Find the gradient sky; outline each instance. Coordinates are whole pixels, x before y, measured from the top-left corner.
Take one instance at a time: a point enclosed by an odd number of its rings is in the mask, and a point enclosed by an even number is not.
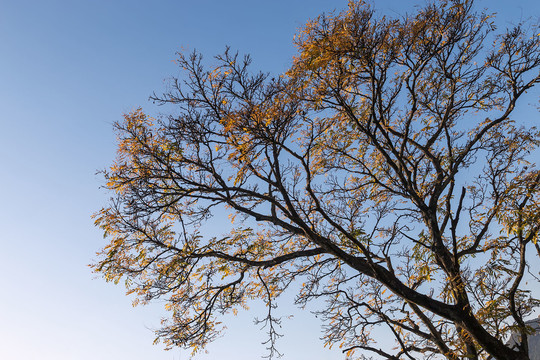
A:
[[[106,204],[108,194],[100,188],[102,181],[96,171],[110,165],[115,156],[115,140],[111,125],[125,113],[141,105],[148,113],[155,114],[160,110],[147,101],[149,94],[165,90],[166,78],[181,74],[172,62],[178,49],[199,50],[209,58],[223,51],[226,45],[253,56],[255,68],[277,74],[289,67],[293,53],[292,37],[302,24],[322,12],[346,7],[347,0],[268,0],[192,1],[64,0],[0,0],[0,200],[0,275],[0,358],[8,360],[50,360],[187,359],[189,352],[177,350],[165,352],[160,345],[153,346],[153,329],[159,325],[162,304],[133,308],[122,286],[115,286],[95,277],[87,266],[105,243],[99,230],[94,227],[90,215]],[[265,354],[264,335],[253,323],[253,316],[264,316],[264,308],[256,304],[249,313],[226,319],[228,332],[208,349],[209,353],[195,356],[196,360],[214,359],[231,360],[256,359]],[[310,313],[288,306],[293,299],[290,295],[279,310],[284,314],[296,314],[293,319],[284,322],[284,336],[279,343],[285,359],[343,360],[339,352],[323,349],[319,324]],[[476,3],[500,14],[498,22],[502,25],[530,16],[540,16],[540,2],[533,0],[483,0]],[[375,7],[390,15],[413,10],[421,1],[374,0]]]

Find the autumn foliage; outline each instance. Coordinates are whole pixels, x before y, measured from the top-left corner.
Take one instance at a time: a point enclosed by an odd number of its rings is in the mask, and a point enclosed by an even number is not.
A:
[[[540,137],[532,119],[514,115],[523,95],[540,82],[540,31],[534,25],[522,23],[505,31],[496,30],[492,16],[476,11],[472,1],[436,1],[403,18],[381,17],[364,2],[351,2],[347,10],[310,21],[296,37],[298,52],[289,71],[276,78],[249,70],[251,60],[228,51],[215,59],[215,66],[207,70],[199,53],[178,56],[185,78],[174,81],[169,92],[153,99],[173,108],[170,116],[154,119],[138,109],[116,124],[119,142],[118,159],[105,174],[108,187],[115,195],[94,218],[110,241],[92,267],[110,281],[125,279],[128,291],[143,303],[162,298],[171,314],[156,335],[168,345],[201,349],[221,331],[220,315],[244,309],[254,299],[263,299],[269,308],[265,318],[269,336],[269,355],[275,355],[276,321],[272,311],[283,291],[295,289],[299,306],[314,300],[320,306],[326,345],[338,346],[352,358],[374,356],[387,359],[529,359],[526,321],[540,304],[529,284],[537,286],[540,220],[540,171],[535,167]],[[394,347],[382,348],[372,331],[394,338]],[[506,343],[513,332],[520,340],[514,347]]]

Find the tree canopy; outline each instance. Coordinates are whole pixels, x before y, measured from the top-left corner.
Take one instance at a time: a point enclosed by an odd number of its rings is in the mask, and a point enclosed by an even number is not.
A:
[[[168,345],[200,350],[221,331],[220,316],[242,310],[255,298],[266,302],[270,356],[275,355],[276,319],[272,311],[284,290],[297,291],[296,302],[301,306],[315,299],[320,306],[325,344],[338,346],[352,358],[415,359],[529,359],[527,337],[532,329],[525,323],[540,303],[531,289],[538,286],[540,211],[540,172],[536,167],[540,134],[533,119],[514,116],[521,97],[540,82],[540,28],[526,22],[498,31],[491,15],[477,11],[472,0],[452,0],[430,3],[407,17],[381,17],[364,1],[351,2],[345,11],[321,16],[306,24],[295,39],[299,51],[287,73],[275,77],[250,70],[251,59],[227,50],[209,68],[198,53],[179,54],[178,63],[186,77],[174,80],[169,91],[152,99],[173,107],[173,112],[154,119],[138,108],[116,124],[119,142],[117,160],[104,175],[114,198],[94,218],[110,241],[92,268],[112,282],[125,278],[128,291],[144,304],[161,297],[171,314],[156,335]],[[395,345],[387,348],[378,343],[374,331],[393,337]],[[216,230],[213,218],[229,216],[231,227]],[[509,345],[510,334],[518,334],[518,341]]]

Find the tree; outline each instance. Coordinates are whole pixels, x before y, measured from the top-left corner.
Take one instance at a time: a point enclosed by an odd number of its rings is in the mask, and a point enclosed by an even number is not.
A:
[[[396,359],[528,359],[527,335],[532,331],[524,322],[540,304],[526,283],[539,283],[530,267],[538,264],[540,219],[540,171],[534,168],[540,134],[528,119],[513,119],[518,100],[540,81],[540,35],[537,27],[522,23],[498,35],[491,15],[475,11],[472,0],[451,0],[433,3],[404,18],[379,17],[365,2],[351,2],[347,10],[310,21],[297,37],[298,54],[288,72],[276,78],[249,70],[250,59],[228,51],[216,58],[217,65],[207,70],[199,54],[179,55],[179,63],[187,77],[173,81],[170,92],[152,99],[175,108],[173,114],[155,120],[138,109],[116,124],[119,140],[118,159],[106,174],[107,188],[116,193],[110,204],[95,215],[96,223],[110,240],[93,267],[107,279],[116,282],[125,276],[128,292],[144,303],[162,297],[171,315],[156,335],[168,345],[200,349],[220,332],[219,316],[245,307],[253,299],[263,299],[267,303],[270,356],[275,355],[276,321],[272,311],[279,296],[288,288],[296,291],[299,306],[320,298],[326,345],[338,345],[350,356]],[[219,235],[210,230],[213,216],[228,216],[232,226]],[[381,348],[372,330],[394,337],[396,348]],[[521,335],[514,346],[507,344],[511,333]]]

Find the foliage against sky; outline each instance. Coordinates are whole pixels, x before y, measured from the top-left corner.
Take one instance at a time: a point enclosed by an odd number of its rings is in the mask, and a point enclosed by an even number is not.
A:
[[[476,10],[471,2],[440,1],[406,17],[378,17],[367,4],[350,2],[348,10],[309,21],[295,41],[300,51],[288,73],[276,78],[250,71],[251,60],[228,50],[216,59],[217,65],[207,70],[199,53],[179,54],[178,64],[188,76],[172,83],[171,91],[153,100],[177,106],[174,113],[156,120],[137,109],[116,125],[119,138],[119,158],[106,174],[107,187],[117,193],[110,205],[96,214],[96,222],[111,240],[94,269],[115,282],[126,276],[126,286],[142,303],[164,297],[172,316],[156,334],[168,344],[200,350],[222,330],[218,315],[245,309],[251,300],[259,298],[266,302],[270,355],[274,355],[278,321],[271,312],[280,294],[297,281],[302,282],[296,299],[300,305],[321,297],[327,302],[322,316],[327,345],[337,345],[351,356],[373,353],[389,359],[419,356],[484,359],[488,357],[526,359],[527,340],[514,350],[504,344],[511,331],[527,334],[524,320],[539,304],[522,282],[530,264],[529,252],[537,252],[539,173],[531,156],[538,145],[538,129],[512,116],[520,97],[538,82],[540,34],[535,24],[520,24],[502,33],[497,31],[491,15]],[[204,232],[214,216],[228,214],[233,222],[229,232],[214,236]],[[383,327],[395,339],[397,350],[379,348],[370,330]]]

